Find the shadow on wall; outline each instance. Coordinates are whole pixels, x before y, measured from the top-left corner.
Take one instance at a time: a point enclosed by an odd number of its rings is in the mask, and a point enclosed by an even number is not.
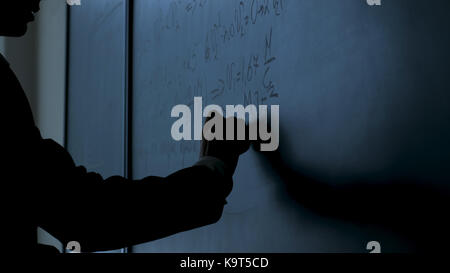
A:
[[[450,203],[450,194],[447,187],[440,187],[421,181],[415,181],[411,179],[396,179],[379,182],[368,181],[357,177],[347,177],[347,183],[336,184],[320,179],[320,171],[315,171],[307,167],[292,164],[294,161],[291,152],[294,148],[283,144],[278,151],[261,153],[260,160],[269,175],[279,177],[283,183],[280,187],[280,198],[286,198],[286,193],[298,204],[300,213],[305,208],[323,217],[331,218],[369,227],[377,228],[391,232],[406,242],[411,252],[446,252],[450,241],[450,224],[448,220],[448,210]],[[288,144],[286,139],[281,138],[279,143]],[[286,136],[283,132],[283,128],[280,128],[280,136]],[[367,178],[372,176],[368,173]],[[380,174],[373,174],[374,177]]]
[[[448,33],[450,3],[442,0],[429,2],[423,1],[394,1],[388,5],[396,5],[390,11],[396,14],[395,20],[386,25],[391,31],[389,54],[379,56],[391,56],[380,61],[379,66],[374,66],[372,71],[379,73],[392,69],[389,63],[397,67],[391,77],[383,77],[383,83],[374,82],[366,88],[377,95],[372,101],[374,110],[364,122],[356,123],[343,118],[332,133],[338,133],[344,141],[335,150],[331,151],[334,146],[320,147],[324,144],[336,141],[336,137],[320,126],[314,127],[314,133],[303,123],[312,122],[301,116],[296,117],[297,124],[280,125],[280,150],[260,155],[261,162],[268,174],[281,178],[280,188],[298,203],[299,208],[306,208],[322,216],[346,221],[368,227],[377,227],[391,231],[411,244],[410,251],[425,252],[448,252],[450,224],[448,218],[450,203],[450,186],[448,166],[450,162],[450,83],[448,73],[450,37]],[[333,157],[344,162],[355,153],[360,153],[351,163],[351,167],[340,173],[340,162],[331,163],[327,156],[340,153],[340,149],[345,151],[342,157]],[[369,171],[362,167],[366,158],[374,158],[380,168]],[[310,158],[300,158],[302,148],[306,150],[319,149],[308,154]],[[293,127],[302,129],[294,140],[289,134]],[[337,166],[330,174],[326,171],[330,168],[321,161]],[[346,111],[329,97],[332,105],[341,111]],[[313,168],[311,162],[317,154],[318,162]],[[360,140],[359,146],[351,147],[355,140]],[[326,114],[327,107],[318,108]],[[367,138],[360,137],[362,133],[369,134]],[[331,94],[343,91],[332,89]],[[313,138],[325,136],[325,140]],[[374,153],[384,155],[377,158]],[[329,121],[333,118],[328,112]],[[361,114],[354,110],[354,115]]]

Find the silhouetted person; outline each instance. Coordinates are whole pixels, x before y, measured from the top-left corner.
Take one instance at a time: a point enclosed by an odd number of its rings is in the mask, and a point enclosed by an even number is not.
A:
[[[5,59],[0,54],[0,81],[2,101],[2,135],[6,138],[2,145],[7,149],[2,161],[7,163],[3,165],[1,189],[3,204],[2,225],[4,229],[2,241],[3,250],[29,252],[35,250],[52,252],[52,248],[37,244],[37,226],[42,227],[61,241],[64,245],[70,241],[78,241],[83,251],[111,250],[146,242],[198,227],[214,223],[220,219],[226,198],[232,188],[232,177],[240,154],[246,151],[248,147],[247,142],[221,141],[203,142],[200,161],[194,166],[177,172],[165,178],[157,177],[148,177],[138,181],[131,181],[119,176],[103,179],[98,173],[88,173],[84,167],[77,167],[68,152],[54,141],[42,138],[34,122],[31,110],[23,89]],[[39,11],[39,0],[7,0],[1,2],[0,17],[0,35],[20,37],[26,33],[27,23],[33,20],[33,14]]]

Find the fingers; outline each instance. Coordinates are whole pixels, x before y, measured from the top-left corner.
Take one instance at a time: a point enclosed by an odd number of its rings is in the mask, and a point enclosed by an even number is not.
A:
[[[221,114],[213,111],[208,116],[205,121],[204,129],[211,131],[206,133],[207,134],[219,132],[218,138],[205,137],[205,131],[203,131],[202,138],[201,156],[212,155],[228,157],[234,158],[246,152],[250,146],[250,141],[248,140],[249,134],[249,129],[244,120],[233,117],[224,118]],[[207,123],[216,118],[216,123],[213,125]],[[217,122],[217,119],[222,119],[221,122]],[[223,128],[214,128],[221,125]]]

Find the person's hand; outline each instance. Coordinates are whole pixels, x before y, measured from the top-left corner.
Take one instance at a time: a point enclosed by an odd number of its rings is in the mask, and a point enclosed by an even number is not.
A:
[[[247,140],[237,140],[237,129],[242,127],[243,124],[244,126],[246,121],[232,117],[226,119],[222,116],[220,116],[223,120],[223,132],[224,140],[214,140],[208,141],[203,137],[202,143],[201,147],[200,158],[205,157],[205,156],[218,158],[224,162],[227,168],[227,172],[231,175],[233,175],[237,165],[238,161],[240,155],[244,153],[248,150],[250,146],[250,142],[248,139],[248,129],[245,125],[246,137]],[[231,120],[234,120],[234,140],[226,140],[226,124],[231,122]],[[214,117],[219,114],[213,112],[211,116],[206,119],[205,124]]]

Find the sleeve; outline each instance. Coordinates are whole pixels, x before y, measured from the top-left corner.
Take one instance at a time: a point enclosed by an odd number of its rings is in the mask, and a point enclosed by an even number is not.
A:
[[[51,178],[47,179],[46,197],[42,198],[43,212],[40,216],[41,226],[64,243],[71,241],[78,241],[83,251],[89,252],[116,249],[154,240],[199,227],[215,223],[220,219],[225,203],[225,199],[232,190],[232,178],[225,176],[207,166],[200,164],[179,171],[167,177],[147,177],[141,180],[135,181],[116,176],[104,180],[99,174],[87,172],[84,167],[75,167],[72,159],[66,151],[53,142],[47,142],[43,148],[46,154],[45,165],[42,169],[51,174]],[[64,203],[55,204],[55,198]]]
[[[203,166],[207,167],[211,170],[223,176],[226,176],[230,171],[229,172],[229,168],[225,163],[225,162],[215,157],[209,156],[205,156],[200,158],[200,160],[193,166]]]

